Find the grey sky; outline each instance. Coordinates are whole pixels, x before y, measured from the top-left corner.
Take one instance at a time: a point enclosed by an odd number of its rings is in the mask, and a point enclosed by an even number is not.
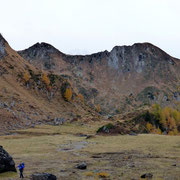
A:
[[[111,50],[116,45],[131,45],[137,42],[150,42],[164,50],[171,55],[180,58],[180,13],[179,9],[180,5],[180,0],[0,0],[0,4],[1,8],[0,13],[1,20],[0,23],[0,31],[14,49],[18,50],[27,48],[37,42],[46,42],[51,44],[64,53],[79,54],[91,53],[106,50]]]

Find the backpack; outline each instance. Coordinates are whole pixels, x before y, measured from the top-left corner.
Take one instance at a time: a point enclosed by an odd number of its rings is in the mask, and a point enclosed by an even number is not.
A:
[[[18,166],[20,172],[23,168],[21,164],[20,164]]]

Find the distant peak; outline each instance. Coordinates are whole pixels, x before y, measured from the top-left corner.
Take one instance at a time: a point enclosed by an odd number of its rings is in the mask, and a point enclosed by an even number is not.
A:
[[[140,47],[149,48],[147,47],[152,48],[156,48],[161,49],[156,46],[148,42],[144,42],[142,43],[135,43],[131,46],[136,47]]]
[[[128,52],[133,51],[139,53],[137,52],[141,53],[141,52],[153,54],[155,56],[168,57],[172,57],[164,51],[158,47],[148,42],[143,42],[145,43],[136,43],[132,45],[126,46],[127,45],[121,46],[116,46],[110,51],[112,52],[116,51],[120,51],[121,53],[121,51],[126,52],[124,51]]]
[[[39,52],[44,51],[42,52],[57,53],[62,53],[60,51],[50,44],[43,42],[39,43],[38,41],[37,43],[26,49],[18,52],[21,52],[19,53],[24,52],[29,52],[34,51]]]
[[[43,42],[39,43],[38,41],[37,43],[28,48],[29,49],[30,49],[34,48],[32,49],[37,48],[52,49],[57,49],[55,47],[50,44]]]
[[[143,42],[145,43],[135,43],[132,45],[126,45],[118,46],[118,45],[113,47],[112,51],[114,49],[124,48],[128,48],[139,47],[157,47],[152,44],[148,42]]]
[[[50,59],[50,55],[55,54],[62,54],[60,55],[64,54],[60,52],[60,51],[50,44],[43,42],[39,43],[39,42],[26,49],[21,51],[18,51],[18,53],[22,56],[27,59],[34,59],[38,58],[43,59]]]
[[[141,43],[134,43],[133,46],[139,45],[144,46],[154,46],[154,45],[148,42],[145,42]]]

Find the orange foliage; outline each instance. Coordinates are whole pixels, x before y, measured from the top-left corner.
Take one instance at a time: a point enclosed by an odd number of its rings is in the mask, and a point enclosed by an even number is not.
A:
[[[30,79],[31,77],[29,73],[27,72],[25,72],[23,76],[24,81],[27,83]]]
[[[77,99],[81,101],[83,104],[84,100],[84,96],[82,94],[78,94],[77,97]]]
[[[168,135],[177,135],[178,133],[177,127],[180,125],[180,112],[177,110],[169,107],[161,108],[160,105],[156,105],[158,104],[154,105],[153,104],[152,112],[157,122],[159,122],[159,123],[162,128],[162,129],[166,129],[166,130],[168,133]]]
[[[70,88],[66,88],[66,90],[64,94],[64,96],[67,101],[71,101],[72,97],[72,89]]]
[[[101,106],[98,104],[96,107],[96,111],[99,112],[101,111]]]
[[[97,176],[101,178],[105,178],[109,177],[109,174],[106,172],[100,172],[96,174]]]
[[[152,124],[149,123],[149,121],[146,125],[147,131],[150,132],[154,129],[153,128]]]
[[[155,131],[155,133],[161,135],[162,133],[161,129],[158,127]]]
[[[42,80],[46,85],[48,87],[50,83],[50,81],[47,75],[47,74],[44,73],[42,76]]]
[[[174,132],[173,131],[169,131],[168,135],[174,135]]]

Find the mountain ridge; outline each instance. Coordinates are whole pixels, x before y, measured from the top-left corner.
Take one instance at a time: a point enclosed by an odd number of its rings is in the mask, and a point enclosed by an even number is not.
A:
[[[147,46],[156,48],[157,49],[163,53],[173,58],[178,59],[180,60],[179,58],[174,57],[167,53],[163,50],[157,46],[149,42],[144,42],[140,43],[140,42],[132,44],[133,45],[115,45],[110,51],[106,50],[96,52],[88,54],[83,54],[85,55],[78,54],[72,55],[68,53],[65,53],[61,51],[57,48],[55,48],[52,44],[44,42],[38,42],[29,47],[25,49],[21,50],[17,50],[17,52],[21,54],[23,51],[27,51],[33,49],[38,48],[38,49],[46,47],[47,48],[46,50],[50,49],[54,49],[54,51],[58,52],[65,56],[73,56],[71,57],[79,56],[77,57],[82,56],[80,57],[88,56],[92,56],[98,54],[105,53],[109,53],[114,50],[112,49],[121,48],[130,48],[136,46],[142,46],[147,47]]]
[[[176,86],[179,86],[180,72],[179,73],[180,62],[178,58],[174,58],[161,49],[150,43],[144,42],[146,43],[136,43],[130,46],[114,46],[111,51],[106,51],[90,54],[92,55],[67,55],[63,53],[50,52],[46,51],[48,58],[41,56],[36,56],[36,54],[30,58],[31,63],[40,69],[47,71],[52,71],[57,74],[61,74],[68,77],[71,82],[85,98],[89,105],[94,108],[100,104],[102,109],[101,112],[106,114],[111,113],[113,114],[121,109],[121,111],[128,111],[148,103],[148,104],[159,103],[163,105],[168,105],[168,101],[160,99],[168,99],[167,94],[172,97],[171,100],[174,101],[174,94],[178,95],[178,99],[180,95]],[[20,52],[20,55],[26,59],[32,52],[26,50]],[[132,93],[133,97],[130,96]]]

